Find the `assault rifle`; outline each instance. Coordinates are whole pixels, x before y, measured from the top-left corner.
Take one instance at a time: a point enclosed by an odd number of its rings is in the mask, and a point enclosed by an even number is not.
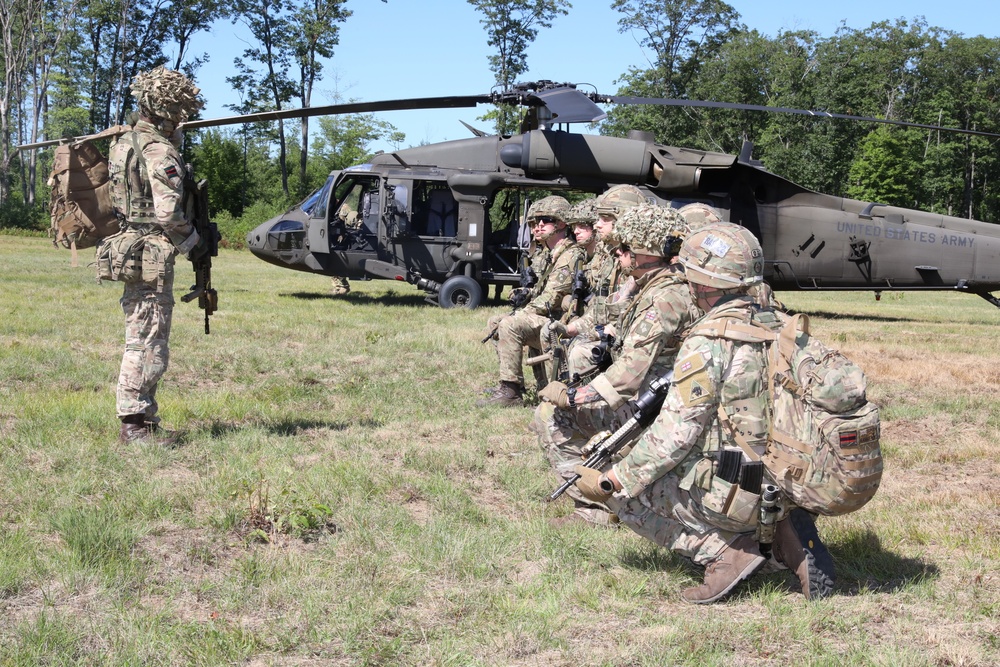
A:
[[[596,330],[598,334],[598,341],[591,349],[591,361],[600,372],[608,369],[613,361],[611,353],[611,348],[615,342],[615,338],[612,334],[606,333],[604,325],[597,325]]]
[[[205,239],[210,250],[197,259],[192,261],[195,277],[195,283],[188,294],[180,297],[185,304],[197,298],[199,307],[204,311],[204,326],[205,334],[210,334],[209,318],[218,308],[218,292],[212,287],[211,280],[212,257],[218,257],[218,243],[220,237],[216,223],[209,221],[207,180],[195,182],[189,167],[185,181],[185,192],[187,200],[187,217],[201,238]]]
[[[597,443],[592,452],[582,465],[588,468],[599,469],[609,462],[616,453],[626,444],[630,442],[645,428],[651,424],[659,413],[673,379],[673,372],[669,371],[666,376],[654,379],[643,393],[631,402],[633,409],[632,417],[616,431]],[[549,496],[548,501],[555,501],[582,476],[575,474]]]
[[[573,312],[576,317],[582,316],[585,308],[587,299],[590,294],[590,289],[583,268],[578,268],[574,275],[573,289],[574,303],[574,307]]]

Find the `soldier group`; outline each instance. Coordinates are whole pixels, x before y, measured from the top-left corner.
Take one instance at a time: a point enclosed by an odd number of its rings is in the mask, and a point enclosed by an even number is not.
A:
[[[633,185],[617,185],[595,199],[573,206],[557,195],[537,201],[528,212],[537,245],[531,260],[540,280],[522,299],[526,305],[489,322],[499,357],[500,381],[478,405],[510,407],[524,405],[523,348],[549,348],[552,380],[541,386],[531,427],[560,482],[580,476],[568,492],[575,506],[573,512],[552,522],[557,525],[625,526],[705,567],[704,584],[682,591],[683,600],[703,605],[723,598],[740,582],[763,568],[794,570],[807,598],[825,597],[833,590],[833,562],[817,533],[813,515],[784,502],[777,510],[772,548],[761,549],[755,536],[760,514],[735,511],[732,486],[718,475],[722,452],[748,461],[764,452],[768,426],[766,351],[761,343],[744,343],[706,333],[705,323],[737,317],[776,322],[775,302],[763,279],[763,254],[757,239],[741,226],[724,222],[717,210],[697,202],[677,209],[652,203]],[[579,465],[596,444],[627,421],[636,407],[636,400],[653,382],[672,373],[672,384],[657,418],[632,447],[600,471]],[[574,290],[574,275],[585,277],[589,291]],[[755,451],[743,454],[737,442]]]
[[[757,546],[758,515],[734,510],[733,487],[719,476],[720,454],[761,455],[767,436],[767,361],[762,344],[713,335],[704,322],[741,320],[774,321],[774,301],[762,280],[763,256],[757,240],[742,227],[723,222],[715,209],[695,202],[676,210],[651,203],[637,187],[622,184],[573,207],[561,196],[538,200],[528,212],[535,244],[530,266],[538,281],[513,292],[514,311],[491,319],[488,328],[499,358],[499,381],[480,406],[524,406],[525,349],[549,349],[554,379],[542,386],[531,427],[560,481],[580,476],[570,490],[575,510],[557,522],[604,526],[623,525],[705,567],[704,584],[683,591],[685,601],[708,604],[725,596],[741,581],[766,566],[793,569],[807,598],[823,597],[832,591],[833,563],[817,534],[813,516],[786,503],[780,506],[768,559]],[[131,88],[138,101],[139,119],[112,145],[109,163],[113,202],[125,234],[134,234],[145,248],[141,269],[125,285],[121,302],[126,318],[126,341],[116,394],[121,441],[172,441],[158,429],[156,387],[168,363],[174,257],[182,253],[194,260],[209,249],[186,218],[178,126],[201,106],[197,88],[180,73],[162,68],[137,76]],[[636,408],[635,399],[654,382],[672,373],[672,384],[658,416],[627,453],[598,471],[578,464],[598,437],[621,426]]]

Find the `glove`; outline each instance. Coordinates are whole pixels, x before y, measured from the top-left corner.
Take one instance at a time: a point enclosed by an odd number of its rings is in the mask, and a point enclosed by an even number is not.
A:
[[[582,465],[578,465],[574,467],[574,472],[581,477],[574,483],[584,497],[594,502],[603,503],[611,497],[612,493],[610,490],[612,487],[610,480],[598,470],[586,467]]]
[[[562,338],[567,332],[567,326],[562,322],[557,320],[555,321],[550,321],[547,325],[547,331],[542,333],[548,334],[543,337],[544,340],[550,338],[553,334],[557,337]]]
[[[203,236],[201,236],[195,246],[190,250],[187,256],[187,259],[195,263],[209,253],[210,249],[207,239]]]
[[[566,409],[569,408],[569,403],[566,384],[558,381],[554,381],[545,385],[543,389],[538,392],[539,399],[552,403],[558,407]]]

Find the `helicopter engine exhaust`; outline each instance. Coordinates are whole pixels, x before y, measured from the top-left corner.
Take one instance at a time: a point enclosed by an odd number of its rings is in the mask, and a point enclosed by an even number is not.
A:
[[[678,193],[697,191],[700,179],[702,152],[681,150],[675,154],[649,141],[544,130],[533,130],[523,135],[521,140],[505,144],[500,150],[500,159],[507,167],[523,169],[527,176],[540,177],[557,175],[586,177],[598,173],[611,182],[626,182],[643,184],[653,188]]]

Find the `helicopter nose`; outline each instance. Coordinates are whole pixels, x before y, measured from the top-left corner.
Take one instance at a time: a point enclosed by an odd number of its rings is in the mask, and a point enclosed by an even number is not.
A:
[[[305,239],[305,224],[299,220],[278,218],[266,221],[248,233],[247,238],[247,246],[255,256],[269,261],[278,260],[288,263],[302,253]]]

